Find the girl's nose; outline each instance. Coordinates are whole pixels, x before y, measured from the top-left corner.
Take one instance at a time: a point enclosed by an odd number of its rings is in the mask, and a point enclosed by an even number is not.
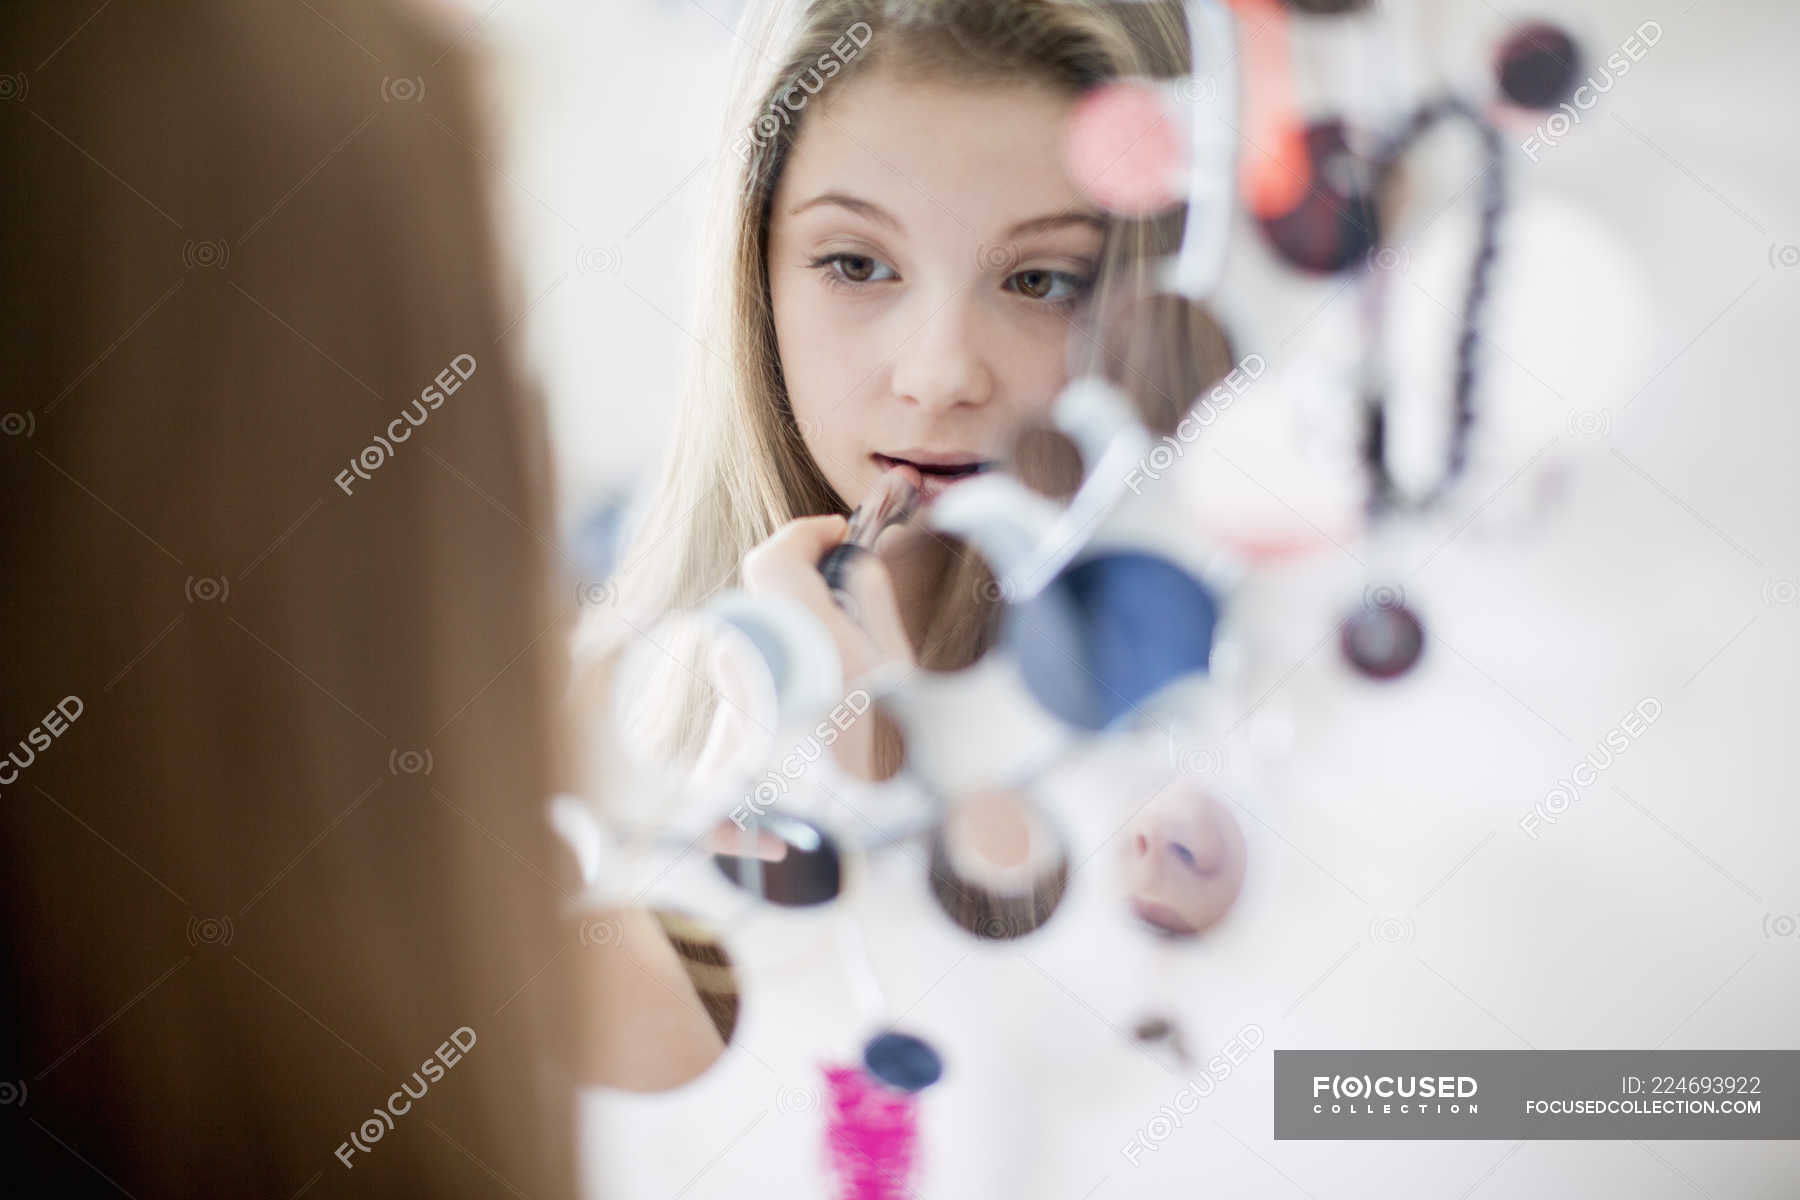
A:
[[[941,300],[919,328],[896,351],[893,378],[894,392],[904,401],[928,409],[946,410],[962,405],[982,405],[993,397],[994,377],[985,356],[975,312],[966,293]]]

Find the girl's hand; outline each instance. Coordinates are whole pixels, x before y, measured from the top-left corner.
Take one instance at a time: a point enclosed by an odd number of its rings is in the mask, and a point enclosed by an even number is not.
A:
[[[902,623],[889,571],[874,551],[856,555],[846,571],[843,586],[848,595],[848,611],[838,605],[818,568],[819,561],[847,535],[848,521],[842,516],[796,518],[748,553],[742,562],[742,585],[752,593],[778,593],[797,601],[817,618],[833,638],[842,663],[845,687],[852,690],[874,670],[885,667],[911,668],[915,663],[911,642]],[[833,745],[834,756],[846,770],[864,779],[876,779],[876,731],[880,718],[873,710],[851,725]]]
[[[845,587],[850,597],[849,611],[838,606],[817,566],[821,558],[847,536],[847,518],[834,515],[800,518],[790,522],[744,556],[741,575],[745,589],[753,593],[777,593],[799,602],[825,626],[836,644],[842,662],[846,686],[851,687],[878,667],[914,665],[912,648],[900,616],[891,578],[880,558],[872,552],[855,555],[846,574]]]

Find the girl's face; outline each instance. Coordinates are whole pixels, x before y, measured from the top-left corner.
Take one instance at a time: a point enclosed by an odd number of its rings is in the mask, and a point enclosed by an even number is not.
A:
[[[999,457],[1022,422],[1046,414],[1067,376],[1066,347],[1071,317],[1098,270],[1104,230],[1102,214],[1082,199],[1064,172],[1061,137],[1071,101],[1047,86],[1026,80],[969,86],[953,82],[907,80],[903,71],[877,60],[855,76],[827,85],[804,118],[773,197],[767,267],[786,392],[807,447],[846,506],[856,506],[887,466],[906,461],[921,469],[926,500]]]

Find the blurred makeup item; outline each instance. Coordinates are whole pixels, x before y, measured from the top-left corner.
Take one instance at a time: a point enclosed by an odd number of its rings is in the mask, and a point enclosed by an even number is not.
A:
[[[1369,0],[1283,0],[1287,7],[1308,15],[1317,16],[1334,16],[1366,11],[1370,6]]]
[[[819,569],[839,606],[851,610],[847,582],[851,563],[859,554],[871,552],[878,538],[889,526],[905,521],[917,507],[923,483],[919,470],[908,463],[898,463],[887,468],[876,485],[850,516],[845,540],[826,554],[819,563]]]
[[[1185,1068],[1191,1065],[1192,1059],[1183,1039],[1179,1028],[1171,1019],[1161,1016],[1147,1016],[1136,1023],[1133,1028],[1133,1035],[1136,1040],[1147,1045],[1165,1048],[1174,1058],[1179,1067]]]
[[[728,819],[721,819],[709,835],[707,847],[710,853],[732,857],[753,857],[763,862],[780,862],[786,857],[790,846],[776,834],[748,828],[740,828]]]
[[[1015,440],[1011,457],[1011,470],[1023,484],[1037,494],[1055,500],[1067,501],[1078,490],[1083,476],[1083,467],[1079,447],[1064,433],[1047,424],[1033,424],[1024,428]]]
[[[1094,530],[1129,492],[1133,465],[1142,462],[1152,449],[1152,437],[1133,409],[1131,396],[1102,376],[1084,373],[1071,380],[1058,395],[1050,417],[1055,430],[1068,440],[1085,473],[1073,496],[1060,505],[1035,492],[1014,475],[991,472],[958,487],[933,505],[929,522],[936,531],[965,537],[986,561],[997,582],[997,595],[1013,604],[1036,595],[1083,551]]]
[[[1100,360],[1095,369],[1125,395],[1142,424],[1159,437],[1175,434],[1185,417],[1199,409],[1203,429],[1218,418],[1218,398],[1208,394],[1233,371],[1236,356],[1229,335],[1208,305],[1171,291],[1127,295],[1094,307],[1092,318],[1096,337],[1083,340],[1083,346],[1098,349]]]
[[[847,912],[838,928],[846,966],[850,967],[851,982],[862,1016],[877,1029],[862,1045],[862,1065],[870,1076],[898,1092],[920,1092],[943,1077],[943,1056],[924,1038],[897,1029],[888,1015],[893,1009],[875,974],[875,961],[869,957],[869,944],[855,916]]]
[[[723,835],[717,828],[711,836],[715,844],[713,861],[728,879],[770,903],[786,907],[808,907],[834,901],[842,887],[842,860],[835,839],[810,821],[779,812],[753,814],[726,850],[715,847]]]
[[[1078,560],[1029,601],[1011,608],[1004,637],[1015,652],[1028,687],[1047,710],[1076,727],[1099,731],[1125,718],[1159,690],[1181,678],[1207,670],[1219,606],[1207,585],[1167,558],[1139,551],[1111,551]]]
[[[1289,10],[1276,0],[1233,0],[1243,20],[1255,33],[1245,39],[1245,144],[1252,149],[1243,155],[1242,186],[1246,203],[1273,249],[1292,267],[1311,273],[1331,274],[1361,260],[1376,243],[1375,206],[1364,161],[1352,150],[1352,134],[1345,122],[1334,119],[1307,121],[1296,80]],[[1317,5],[1313,11],[1344,11],[1353,5]]]
[[[1566,30],[1552,23],[1539,21],[1522,24],[1497,49],[1494,67],[1499,90],[1506,101],[1523,109],[1534,111],[1553,110],[1573,93],[1580,74],[1582,54],[1579,44]]]
[[[1246,868],[1246,849],[1241,829],[1232,814],[1212,795],[1179,778],[1168,783],[1131,821],[1123,834],[1122,867],[1131,909],[1137,918],[1160,933],[1172,936],[1193,936],[1211,929],[1231,910],[1241,892]]]
[[[829,1107],[826,1126],[828,1158],[839,1182],[841,1200],[894,1200],[912,1194],[908,1181],[918,1154],[919,1132],[918,1097],[889,1087],[864,1066],[838,1065],[824,1068]]]
[[[1188,0],[1184,7],[1194,52],[1191,71],[1183,77],[1117,79],[1092,88],[1076,104],[1065,130],[1064,155],[1070,177],[1086,196],[1110,212],[1126,218],[1147,218],[1185,201],[1187,208],[1179,254],[1161,265],[1170,287],[1196,300],[1212,294],[1223,267],[1233,212],[1237,149],[1238,73],[1231,12],[1225,0]]]
[[[1070,117],[1065,140],[1065,156],[1070,175],[1080,190],[1107,210],[1125,217],[1146,217],[1171,206],[1179,200],[1184,154],[1179,127],[1161,93],[1149,81],[1121,80],[1097,86],[1080,99]]]
[[[917,1092],[937,1082],[943,1074],[943,1059],[930,1044],[917,1036],[889,1029],[873,1037],[865,1047],[864,1064],[870,1074],[890,1087],[903,1092]]]
[[[1252,214],[1265,220],[1294,209],[1307,195],[1313,182],[1312,161],[1307,151],[1297,95],[1291,76],[1288,14],[1276,0],[1233,0],[1241,28],[1255,32],[1242,35],[1240,46],[1244,60],[1244,144],[1252,148],[1242,158],[1241,182],[1246,204]]]
[[[835,647],[816,636],[817,620],[797,601],[774,594],[753,594],[735,589],[720,594],[702,609],[671,613],[624,647],[606,685],[613,739],[623,760],[642,775],[642,786],[612,789],[606,815],[632,829],[656,829],[671,795],[706,804],[726,782],[762,768],[777,745],[791,745],[817,722],[817,714],[843,699],[841,671]],[[678,700],[681,680],[700,679],[718,699],[711,724],[668,720],[667,712]],[[685,664],[682,672],[670,672],[670,659]]]
[[[1426,636],[1422,623],[1393,588],[1376,588],[1370,590],[1377,598],[1366,603],[1362,609],[1345,619],[1341,627],[1340,648],[1346,660],[1357,673],[1372,680],[1391,680],[1408,673],[1422,656]]]
[[[863,1018],[874,1022],[878,1030],[863,1043],[860,1065],[825,1067],[832,1103],[826,1130],[830,1159],[842,1188],[842,1200],[897,1200],[914,1194],[908,1182],[918,1153],[918,1093],[940,1080],[945,1066],[941,1055],[923,1038],[897,1030],[883,1018],[890,1009],[875,974],[865,939],[853,917],[847,916],[838,929]]]
[[[959,926],[985,940],[1010,940],[1030,933],[1046,922],[1060,904],[1069,876],[1068,854],[1050,826],[1021,793],[1000,790],[975,794],[956,807],[932,844],[929,885],[940,906]]]
[[[1308,124],[1288,134],[1285,141],[1305,160],[1312,185],[1292,204],[1259,214],[1264,234],[1280,256],[1294,268],[1317,274],[1331,274],[1361,262],[1377,244],[1377,213],[1367,162],[1352,149],[1352,132],[1343,120],[1329,119]]]

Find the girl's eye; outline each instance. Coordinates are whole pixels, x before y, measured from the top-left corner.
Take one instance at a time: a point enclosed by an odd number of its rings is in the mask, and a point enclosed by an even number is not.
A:
[[[826,271],[827,279],[833,282],[860,284],[885,281],[898,278],[893,268],[869,256],[845,253],[825,255],[809,265]]]
[[[1071,273],[1039,268],[1021,271],[1011,276],[1007,282],[1011,289],[1030,299],[1057,304],[1071,303],[1081,297],[1091,284],[1088,279]]]

